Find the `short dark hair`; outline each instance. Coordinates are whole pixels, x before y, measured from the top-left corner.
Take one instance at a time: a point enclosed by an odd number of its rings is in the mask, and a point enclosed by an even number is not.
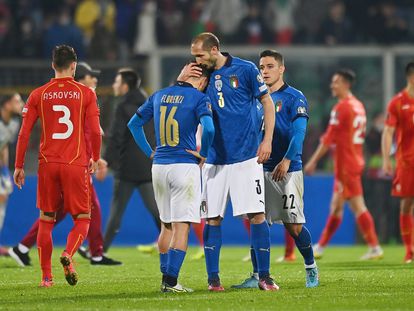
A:
[[[76,62],[77,62],[77,56],[75,51],[72,46],[64,45],[58,45],[60,46],[55,46],[52,53],[52,60],[55,67],[55,68],[59,70],[66,69],[70,66],[71,63]]]
[[[275,50],[265,50],[260,53],[260,58],[267,57],[273,57],[279,64],[284,65],[284,59],[283,55]]]
[[[130,91],[131,90],[139,87],[141,80],[138,74],[134,69],[130,68],[122,68],[118,70],[118,75],[122,76],[121,77],[122,83],[124,83],[128,85]]]
[[[16,93],[12,93],[10,94],[4,95],[0,97],[0,108],[1,108],[8,102],[16,95]]]
[[[201,41],[202,43],[202,49],[205,50],[210,50],[214,47],[217,47],[218,50],[220,50],[220,42],[217,36],[210,32],[203,32],[194,37],[191,43],[194,44]]]
[[[413,73],[414,75],[414,61],[412,61],[408,63],[405,68],[405,73],[406,77],[408,77],[412,75]]]
[[[355,72],[350,69],[344,68],[338,70],[333,74],[336,74],[340,76],[352,86],[354,83],[356,79],[356,75]]]

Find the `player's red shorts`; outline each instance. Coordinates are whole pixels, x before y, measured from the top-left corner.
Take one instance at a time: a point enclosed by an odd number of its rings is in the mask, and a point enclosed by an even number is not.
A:
[[[361,174],[356,174],[343,173],[335,175],[334,184],[334,192],[341,194],[344,199],[349,199],[363,194],[363,191],[361,179]]]
[[[73,215],[82,214],[86,214],[90,213],[91,207],[91,187],[90,176],[87,167],[58,163],[40,163],[38,172],[37,207],[44,212],[56,212],[61,206],[63,198],[64,210]]]
[[[414,197],[414,167],[412,168],[397,168],[395,174],[393,181],[392,188],[392,193],[391,191],[392,196],[401,197]]]

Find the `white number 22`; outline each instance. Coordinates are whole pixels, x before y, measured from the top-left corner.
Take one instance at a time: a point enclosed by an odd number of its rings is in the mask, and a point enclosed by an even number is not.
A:
[[[73,124],[71,120],[70,119],[71,114],[69,109],[66,106],[62,105],[52,105],[53,111],[62,112],[63,112],[63,116],[59,118],[58,123],[67,125],[67,131],[63,133],[55,133],[52,135],[52,139],[67,139],[73,132]]]
[[[366,117],[361,115],[357,115],[354,119],[353,122],[353,126],[355,129],[355,131],[353,137],[353,143],[356,144],[363,144],[365,139],[366,123]]]

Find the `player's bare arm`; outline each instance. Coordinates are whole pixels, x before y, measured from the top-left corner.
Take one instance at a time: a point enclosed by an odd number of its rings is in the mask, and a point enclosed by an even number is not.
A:
[[[197,63],[190,63],[186,65],[185,65],[181,71],[179,76],[177,78],[178,81],[186,81],[188,78],[193,77],[200,77],[202,72],[202,70],[198,65]]]
[[[305,174],[309,174],[310,175],[314,173],[316,169],[317,164],[322,157],[328,152],[329,148],[330,147],[321,143],[320,143],[317,148],[315,152],[313,154],[310,159],[305,166],[304,169]]]
[[[272,141],[275,122],[275,110],[273,101],[269,94],[264,94],[260,100],[263,106],[264,112],[264,120],[265,134],[261,144],[259,146],[257,153],[258,159],[258,163],[262,163],[266,162],[269,158],[272,150]]]
[[[393,167],[392,169],[391,155],[390,157],[392,142],[395,130],[395,128],[387,125],[385,125],[382,135],[382,139],[381,144],[383,162],[382,164],[382,168],[385,174],[391,176],[393,173]]]

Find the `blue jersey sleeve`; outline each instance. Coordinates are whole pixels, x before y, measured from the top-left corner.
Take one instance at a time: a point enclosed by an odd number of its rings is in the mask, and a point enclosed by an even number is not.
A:
[[[268,92],[267,87],[264,83],[264,81],[257,67],[253,64],[252,64],[247,71],[247,77],[252,93],[255,98],[259,99]]]
[[[215,131],[212,117],[208,115],[203,115],[200,120],[200,122],[202,126],[202,130],[201,145],[200,154],[201,156],[206,158],[208,154],[208,151],[213,141]]]
[[[139,117],[138,113],[134,115],[133,115],[127,125],[136,143],[139,147],[144,153],[147,157],[150,157],[153,151],[151,147],[146,138],[143,128],[143,125],[147,122],[145,122]]]
[[[198,102],[196,108],[196,115],[198,120],[200,120],[201,117],[205,115],[212,116],[211,105],[211,101],[209,97],[207,96],[202,96],[200,100]]]
[[[284,157],[290,160],[294,159],[298,153],[301,154],[302,152],[303,144],[306,132],[307,120],[307,118],[303,116],[299,117],[297,117],[293,122],[292,124],[293,132],[288,148]]]
[[[147,99],[143,105],[139,107],[136,113],[141,120],[145,123],[152,119],[154,114],[153,103],[153,99],[154,101],[153,95]]]
[[[294,122],[297,118],[301,117],[305,117],[307,119],[309,118],[308,111],[308,104],[306,98],[303,96],[300,96],[296,97],[294,102],[292,106],[291,115],[291,122]]]

